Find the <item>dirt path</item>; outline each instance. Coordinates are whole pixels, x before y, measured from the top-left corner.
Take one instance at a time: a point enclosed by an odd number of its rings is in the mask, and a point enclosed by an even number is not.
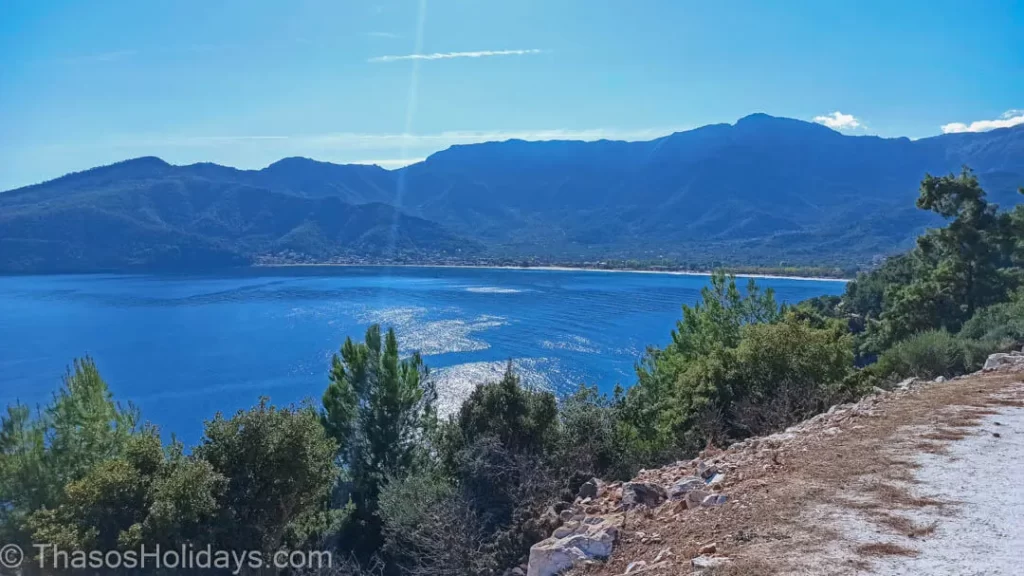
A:
[[[907,550],[907,556],[882,556],[875,561],[870,573],[941,576],[1001,575],[1010,576],[1024,573],[1024,409],[1008,408],[995,415],[988,415],[962,439],[951,443],[944,454],[920,453],[915,459],[914,484],[908,486],[914,494],[948,504],[943,507],[931,506],[902,513],[915,526],[925,526],[929,533],[920,535],[895,534],[854,515],[840,525],[842,541],[850,545],[862,546],[877,542]]]
[[[715,559],[721,566],[704,572],[719,575],[810,574],[1003,575],[1024,574],[1024,386],[1022,374],[993,374],[927,386],[908,393],[879,396],[818,419],[784,434],[704,458],[718,460],[727,471],[721,490],[730,496],[725,506],[687,510],[668,504],[629,519],[611,560],[577,570],[580,574],[621,575],[633,564],[632,574],[648,576],[691,573],[691,560],[704,548],[703,559]]]

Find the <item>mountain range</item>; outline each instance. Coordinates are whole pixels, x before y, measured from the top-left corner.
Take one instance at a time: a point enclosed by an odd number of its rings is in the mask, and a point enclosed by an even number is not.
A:
[[[938,220],[914,207],[919,180],[927,173],[948,173],[966,165],[974,169],[992,200],[1007,208],[1024,199],[1015,190],[1024,183],[1024,126],[974,133],[950,134],[916,140],[845,135],[818,124],[754,113],[732,124],[710,125],[644,142],[510,141],[454,146],[417,163],[391,172],[376,166],[331,164],[302,158],[286,158],[260,170],[241,170],[209,163],[175,166],[153,157],[139,158],[0,193],[0,272],[23,272],[214,268],[259,262],[525,260],[568,263],[614,258],[692,265],[862,265],[910,246],[915,235]]]

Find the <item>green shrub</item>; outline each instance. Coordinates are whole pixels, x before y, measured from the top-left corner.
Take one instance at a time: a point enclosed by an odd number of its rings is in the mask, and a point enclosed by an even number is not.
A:
[[[963,338],[988,341],[1006,346],[1024,342],[1024,301],[1019,301],[1001,303],[981,309],[972,318],[965,322],[959,334]]]
[[[912,376],[921,378],[950,377],[971,372],[980,368],[988,354],[998,347],[993,341],[957,337],[943,330],[932,330],[916,334],[895,344],[881,355],[875,368],[877,374],[891,379]]]
[[[495,568],[494,556],[483,552],[488,542],[488,536],[471,505],[447,478],[429,471],[415,473],[400,479],[391,479],[382,489],[379,501],[379,512],[383,526],[385,554],[405,573],[426,576],[450,574],[483,574]]]
[[[832,324],[822,328],[815,328],[791,314],[783,321],[771,324],[755,324],[744,327],[742,339],[735,351],[727,377],[732,398],[725,412],[724,428],[730,438],[769,433],[801,420],[825,409],[837,400],[844,381],[850,375],[853,357],[852,339],[841,324]]]

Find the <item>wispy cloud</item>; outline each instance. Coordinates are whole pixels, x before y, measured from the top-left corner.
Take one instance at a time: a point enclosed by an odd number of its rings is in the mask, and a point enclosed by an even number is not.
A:
[[[411,60],[438,60],[462,58],[480,58],[498,56],[507,56],[530,55],[540,54],[545,51],[538,49],[517,49],[513,50],[496,50],[474,51],[421,54],[395,55],[389,55],[369,58],[367,62],[376,63],[382,63]]]
[[[969,124],[957,122],[946,124],[941,127],[942,133],[982,132],[1000,128],[1006,128],[1024,124],[1024,110],[1009,110],[1001,115],[998,119],[990,120],[982,120],[974,121]]]
[[[862,124],[860,120],[850,114],[845,114],[839,111],[832,112],[834,113],[814,117],[814,122],[824,125],[835,130],[851,130],[861,128]]]
[[[383,31],[372,31],[365,34],[370,37],[392,39],[396,39],[401,37],[400,35],[395,33]]]

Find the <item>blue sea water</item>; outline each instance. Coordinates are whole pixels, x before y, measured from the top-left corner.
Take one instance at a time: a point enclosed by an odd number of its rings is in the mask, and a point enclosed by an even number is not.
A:
[[[421,351],[437,382],[442,411],[452,410],[476,383],[497,378],[511,358],[526,382],[564,393],[585,382],[610,392],[617,382],[629,387],[634,381],[633,367],[648,345],[665,345],[685,303],[692,304],[708,281],[707,276],[575,271],[430,268],[319,268],[258,269],[215,275],[160,276],[148,275],[92,275],[0,277],[0,406],[18,401],[32,405],[44,404],[58,387],[63,370],[76,356],[93,356],[117,399],[136,403],[146,420],[192,444],[201,437],[203,421],[219,411],[229,414],[256,403],[262,394],[279,404],[321,398],[331,357],[348,335],[359,339],[371,322],[396,327],[403,352]],[[813,296],[843,292],[842,282],[786,279],[758,279],[760,286],[775,288],[778,300],[794,302]]]

